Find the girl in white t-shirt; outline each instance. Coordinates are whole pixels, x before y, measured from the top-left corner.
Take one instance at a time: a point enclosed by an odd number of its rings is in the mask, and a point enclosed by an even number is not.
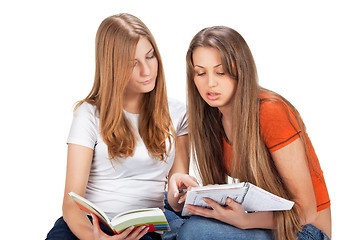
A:
[[[147,27],[137,18],[128,14],[121,14],[106,18],[101,24],[96,35],[96,68],[94,85],[89,95],[77,104],[68,139],[68,155],[65,190],[63,204],[63,217],[56,222],[54,227],[48,234],[47,239],[162,239],[158,233],[147,233],[147,227],[129,228],[119,235],[111,237],[104,233],[105,228],[100,229],[98,221],[81,211],[68,194],[71,191],[85,197],[100,207],[111,218],[122,211],[140,208],[155,207],[164,208],[164,194],[168,177],[172,176],[173,189],[183,186],[194,186],[198,184],[187,175],[189,167],[185,106],[176,101],[167,98],[163,67],[159,52],[154,39]],[[169,194],[169,203],[177,203],[179,199]],[[90,220],[94,220],[94,226]]]

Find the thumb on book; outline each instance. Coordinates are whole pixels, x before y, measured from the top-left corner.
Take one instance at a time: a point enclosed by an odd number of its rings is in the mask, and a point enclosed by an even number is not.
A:
[[[238,210],[242,208],[240,204],[236,202],[229,197],[226,199],[226,203],[231,209]]]

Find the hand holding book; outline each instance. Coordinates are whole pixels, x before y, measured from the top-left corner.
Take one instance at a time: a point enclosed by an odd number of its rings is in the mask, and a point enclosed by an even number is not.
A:
[[[149,230],[149,228],[144,225],[142,226],[136,227],[132,226],[126,229],[122,232],[116,236],[116,240],[121,239],[139,239],[145,235]],[[100,228],[98,217],[94,214],[91,214],[93,222],[93,229],[94,239],[104,239],[110,237],[110,236],[104,233]]]
[[[213,185],[201,187],[195,187],[188,191],[187,196],[185,203],[184,209],[181,215],[186,216],[190,214],[186,210],[186,206],[189,204],[202,207],[208,208],[210,207],[203,198],[208,198],[214,201],[223,206],[226,205],[226,200],[228,197],[240,204],[241,204],[245,211],[249,212],[262,211],[269,211],[290,210],[295,203],[275,195],[260,188],[250,183],[246,182],[235,184],[231,184]]]
[[[269,229],[273,228],[273,211],[284,210],[288,210],[292,208],[294,202],[282,198],[268,192],[258,187],[246,182],[246,183],[233,184],[213,185],[202,187],[196,187],[187,192],[187,196],[184,208],[182,214],[183,216],[192,215],[197,215],[209,218],[213,218],[242,229],[251,228],[262,228]]]
[[[169,231],[170,228],[163,212],[160,208],[156,208],[136,209],[121,213],[116,216],[110,220],[109,218],[101,209],[91,202],[75,193],[71,192],[69,194],[78,206],[82,210],[89,214],[96,215],[99,220],[112,230],[115,234],[119,234],[124,231],[130,227],[134,226],[136,227],[146,225],[144,226],[149,227],[148,232],[160,231]]]

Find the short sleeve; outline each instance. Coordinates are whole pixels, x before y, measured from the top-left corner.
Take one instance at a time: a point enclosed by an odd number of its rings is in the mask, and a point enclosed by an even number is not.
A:
[[[84,102],[75,110],[68,138],[66,143],[70,143],[80,145],[94,149],[97,142],[98,122],[96,115],[96,107],[88,103]]]
[[[267,99],[261,101],[260,106],[260,120],[261,134],[264,141],[266,145],[270,152],[273,152],[282,148],[299,138],[301,133],[299,125],[294,113],[291,109],[286,103],[281,100],[277,99]]]
[[[188,134],[187,125],[187,121],[186,108],[185,104],[184,104],[179,101],[169,98],[169,109],[171,118],[176,132],[176,136],[180,136]]]

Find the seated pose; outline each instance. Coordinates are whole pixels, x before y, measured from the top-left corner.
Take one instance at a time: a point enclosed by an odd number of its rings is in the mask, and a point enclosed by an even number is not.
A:
[[[224,207],[209,199],[205,200],[213,209],[190,206],[186,209],[193,215],[180,228],[177,239],[305,239],[329,239],[331,235],[331,222],[330,201],[322,170],[299,113],[288,101],[278,94],[260,87],[258,83],[256,67],[250,49],[240,34],[231,28],[218,26],[204,29],[195,35],[190,44],[186,57],[187,69],[189,136],[194,158],[203,185],[227,183],[229,175],[235,182],[249,182],[277,195],[296,202],[291,211],[260,212],[250,213],[245,212],[241,205],[227,198],[227,206]]]
[[[185,111],[185,105],[167,98],[163,67],[158,48],[152,35],[146,26],[137,18],[128,14],[120,14],[106,18],[101,24],[96,35],[96,67],[94,85],[88,96],[76,105],[73,120],[68,139],[68,153],[65,190],[63,202],[63,215],[47,235],[47,239],[162,239],[159,233],[147,233],[148,229],[144,226],[133,229],[129,228],[119,235],[109,237],[112,233],[95,218],[93,228],[92,217],[82,212],[68,194],[71,191],[85,197],[98,206],[111,218],[123,211],[140,208],[157,207],[164,209],[165,189],[170,170],[181,175],[188,173],[189,162]],[[186,181],[193,181],[190,177]],[[189,185],[196,185],[195,181]],[[173,196],[168,197],[172,201]]]

